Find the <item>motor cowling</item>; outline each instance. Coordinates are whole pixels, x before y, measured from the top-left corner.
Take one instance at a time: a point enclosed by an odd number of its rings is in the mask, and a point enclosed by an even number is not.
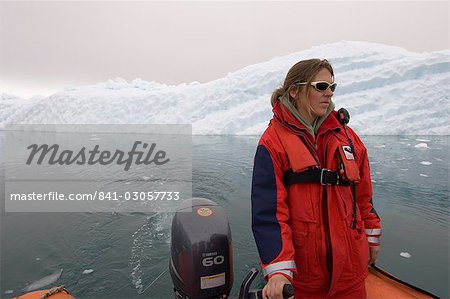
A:
[[[174,286],[175,298],[205,299],[214,298],[227,298],[231,290],[233,283],[232,245],[231,232],[226,214],[223,208],[212,201],[201,198],[193,198],[182,203],[175,214],[172,224],[170,272]]]

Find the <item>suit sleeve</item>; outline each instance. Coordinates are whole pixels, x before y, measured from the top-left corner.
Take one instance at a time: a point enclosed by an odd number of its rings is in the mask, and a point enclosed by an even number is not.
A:
[[[380,218],[375,210],[372,198],[373,194],[369,162],[366,148],[360,139],[354,133],[355,146],[360,148],[357,159],[360,173],[361,181],[356,185],[357,203],[361,213],[361,217],[364,223],[365,231],[370,246],[378,246],[380,243],[380,239],[382,231]]]
[[[272,152],[271,147],[260,142],[257,149],[254,162],[251,197],[252,211],[252,228],[259,254],[264,277],[269,277],[274,274],[280,274],[292,278],[293,274],[296,270],[292,240],[291,230],[288,224],[289,218],[289,211],[287,203],[287,192],[283,184],[283,171],[281,162],[277,155]]]

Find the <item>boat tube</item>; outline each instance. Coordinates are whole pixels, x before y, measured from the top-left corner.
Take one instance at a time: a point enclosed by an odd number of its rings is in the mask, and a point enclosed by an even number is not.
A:
[[[40,290],[31,292],[21,295],[17,297],[13,297],[12,299],[48,299],[75,299],[63,285],[62,286],[54,287],[50,289],[44,290]]]
[[[175,299],[201,299],[228,298],[233,284],[232,247],[231,232],[227,216],[223,208],[211,200],[200,198],[196,198],[183,202],[175,214],[172,225],[171,256],[169,267],[174,287]],[[369,268],[369,274],[366,280],[367,298],[372,299],[390,298],[395,299],[429,299],[438,297],[428,292],[404,282],[373,264]],[[241,284],[239,295],[238,299],[253,299],[262,298],[262,290],[250,290],[252,283],[258,274],[258,270],[252,268]],[[283,292],[284,299],[293,296],[294,288],[290,285],[285,285]]]
[[[433,294],[408,283],[403,281],[391,274],[375,265],[371,265],[369,268],[369,274],[365,281],[367,296],[368,299],[381,299],[385,298],[400,299],[425,299],[440,298]]]
[[[171,253],[169,265],[169,269],[172,280],[175,299],[220,299],[229,298],[233,283],[233,261],[231,232],[227,216],[223,208],[213,201],[201,198],[195,198],[183,202],[175,213],[172,224],[171,241]],[[438,297],[417,287],[402,281],[391,274],[372,264],[369,268],[369,274],[365,281],[368,299],[429,299]],[[65,288],[62,286],[48,290],[34,291],[12,299],[74,299]],[[262,299],[262,290],[251,290],[251,284],[258,275],[258,269],[252,268],[244,279],[240,286],[239,299]],[[283,298],[291,298],[294,294],[294,289],[292,285],[286,284],[283,290]]]

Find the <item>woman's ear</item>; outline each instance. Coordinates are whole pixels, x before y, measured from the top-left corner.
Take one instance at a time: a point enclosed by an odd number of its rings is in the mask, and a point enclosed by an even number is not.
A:
[[[292,86],[289,90],[289,94],[291,97],[291,98],[295,99],[297,96],[299,89],[297,86]]]

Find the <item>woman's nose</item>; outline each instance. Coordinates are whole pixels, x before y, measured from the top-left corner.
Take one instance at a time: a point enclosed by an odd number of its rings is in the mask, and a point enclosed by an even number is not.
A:
[[[330,96],[331,96],[335,93],[332,91],[331,92],[331,88],[327,88],[325,91],[325,95]]]

